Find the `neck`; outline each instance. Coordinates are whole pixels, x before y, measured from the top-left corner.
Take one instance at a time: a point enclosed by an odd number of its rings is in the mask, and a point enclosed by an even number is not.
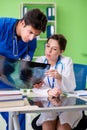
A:
[[[47,62],[52,66],[53,66],[60,60],[60,56],[59,55],[58,59],[54,60],[56,61],[52,60],[48,60],[50,61],[47,60]]]
[[[55,61],[49,60],[48,63],[52,66],[54,66],[55,65],[57,61]]]

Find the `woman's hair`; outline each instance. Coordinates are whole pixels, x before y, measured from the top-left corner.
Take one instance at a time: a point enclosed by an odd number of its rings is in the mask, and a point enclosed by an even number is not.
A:
[[[25,21],[25,25],[30,25],[34,28],[38,30],[42,30],[40,31],[45,32],[47,23],[47,19],[44,13],[40,11],[40,10],[36,8],[36,9],[29,10],[23,17],[23,18],[21,19]]]
[[[57,40],[60,47],[60,50],[65,50],[66,48],[67,41],[65,37],[61,34],[55,34],[51,36],[47,39],[47,44],[49,40],[52,39]]]

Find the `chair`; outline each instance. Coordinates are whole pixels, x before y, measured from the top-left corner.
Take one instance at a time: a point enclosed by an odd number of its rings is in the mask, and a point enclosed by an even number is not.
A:
[[[76,90],[85,90],[86,88],[86,83],[87,69],[87,65],[81,64],[73,64],[73,67],[76,81]]]
[[[86,83],[87,69],[87,65],[81,64],[75,64],[77,63],[73,64],[74,73],[75,75],[76,85],[76,89],[74,90],[85,90],[86,88]],[[71,129],[74,130],[86,130],[87,126],[87,117],[84,111],[83,112],[83,117],[82,118],[76,127],[77,128]]]
[[[74,90],[85,90],[86,88],[86,83],[87,69],[87,65],[82,64],[78,64],[74,63],[73,66],[75,76],[76,84],[76,89]],[[73,129],[71,130],[86,130],[87,126],[87,115],[86,117],[84,110],[83,113],[83,117],[82,118],[76,127]],[[34,128],[34,130],[42,130],[42,126],[38,126],[37,127],[36,122],[40,115],[38,115],[35,119],[34,117],[34,121],[33,119],[31,126],[32,124],[32,128]]]

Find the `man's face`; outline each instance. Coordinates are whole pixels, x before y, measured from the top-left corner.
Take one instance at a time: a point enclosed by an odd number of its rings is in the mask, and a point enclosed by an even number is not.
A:
[[[40,35],[41,31],[41,30],[34,29],[31,25],[26,25],[26,27],[24,21],[23,21],[19,24],[21,25],[20,28],[20,35],[21,39],[25,42],[28,42],[32,40],[37,36]]]

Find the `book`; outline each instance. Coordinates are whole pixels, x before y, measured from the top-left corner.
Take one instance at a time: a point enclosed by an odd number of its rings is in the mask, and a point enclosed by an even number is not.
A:
[[[24,100],[22,99],[18,100],[14,100],[10,101],[12,100],[4,101],[0,101],[0,108],[3,107],[15,107],[24,106],[25,104]]]
[[[52,20],[55,20],[55,9],[56,8],[52,7]]]
[[[22,95],[20,93],[19,95],[17,94],[13,95],[0,95],[0,101],[7,100],[13,100],[18,99],[22,99]]]
[[[28,9],[25,5],[23,8],[23,15],[25,15],[27,13]]]
[[[0,95],[19,95],[23,93],[19,90],[0,90]]]
[[[47,19],[50,20],[55,20],[55,8],[53,7],[48,7],[46,10],[47,15]]]
[[[1,90],[0,93],[0,101],[14,100],[18,99],[16,100],[18,100],[23,98],[22,93],[18,90],[14,90],[10,91],[12,90],[8,90],[4,91],[6,90]]]
[[[47,38],[54,34],[55,30],[54,25],[48,25],[47,28]]]
[[[52,20],[52,9],[53,8],[49,7],[47,9],[47,16],[48,20]]]
[[[19,107],[23,106],[30,105],[27,98],[25,97],[26,98],[12,100],[2,101],[0,101],[0,108],[7,107]]]

